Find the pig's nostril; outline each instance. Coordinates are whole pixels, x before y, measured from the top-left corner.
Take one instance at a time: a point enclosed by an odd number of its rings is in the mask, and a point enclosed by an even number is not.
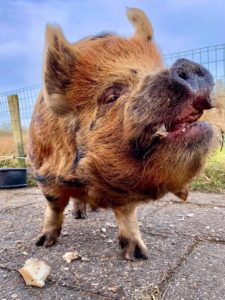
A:
[[[204,77],[205,75],[202,70],[198,68],[195,73],[197,73],[195,74],[199,77]]]
[[[197,70],[186,71],[182,70],[178,71],[178,76],[182,79],[186,81],[187,81],[192,78],[193,79],[201,78],[205,75],[201,69],[195,69]]]
[[[181,79],[186,80],[188,79],[188,75],[184,72],[182,72],[178,74]]]

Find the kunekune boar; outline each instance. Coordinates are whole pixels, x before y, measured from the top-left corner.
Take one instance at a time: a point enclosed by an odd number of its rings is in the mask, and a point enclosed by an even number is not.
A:
[[[202,66],[186,59],[179,59],[168,69],[163,66],[161,55],[153,39],[153,29],[146,15],[140,9],[127,9],[127,15],[135,29],[134,35],[128,39],[112,34],[104,34],[88,37],[76,43],[69,43],[58,26],[46,26],[46,41],[43,72],[43,88],[38,98],[33,114],[30,130],[29,154],[34,174],[47,200],[47,208],[41,235],[37,241],[37,245],[51,246],[59,236],[63,221],[63,212],[71,197],[78,199],[78,210],[80,217],[86,202],[93,207],[110,208],[114,211],[118,226],[118,237],[125,259],[147,259],[147,249],[141,237],[136,217],[136,208],[138,204],[160,198],[168,192],[182,196],[186,186],[197,173],[203,164],[210,147],[214,131],[207,122],[197,122],[204,110],[211,108],[210,94],[213,87],[213,79],[210,73]]]

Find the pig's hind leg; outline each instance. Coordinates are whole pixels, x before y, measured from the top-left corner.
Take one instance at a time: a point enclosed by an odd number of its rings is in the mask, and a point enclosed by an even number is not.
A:
[[[60,234],[63,222],[63,212],[69,201],[69,196],[64,194],[58,195],[56,195],[50,194],[46,192],[44,193],[46,200],[47,198],[47,207],[45,213],[44,221],[42,229],[42,232],[38,239],[36,243],[37,246],[44,246],[48,247],[53,245],[56,241],[58,237]]]
[[[72,215],[73,215],[75,219],[85,219],[86,217],[86,204],[85,202],[80,200],[76,198],[74,198],[73,200],[72,198],[73,204]]]
[[[118,226],[118,236],[120,245],[123,251],[123,255],[127,260],[142,259],[148,259],[147,252],[147,248],[142,240],[136,215],[136,209],[135,205],[128,205],[114,209],[115,214]]]
[[[76,198],[72,198],[73,204],[72,215],[73,215],[75,219],[86,219],[87,215],[87,210],[90,212],[94,212],[98,213],[100,210],[101,209],[96,206],[95,206],[93,201],[89,201],[90,198],[85,198],[82,200]],[[89,206],[89,211],[88,209]],[[88,206],[87,204],[88,202]]]

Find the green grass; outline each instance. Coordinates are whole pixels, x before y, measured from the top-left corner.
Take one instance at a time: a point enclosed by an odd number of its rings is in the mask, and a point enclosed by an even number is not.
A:
[[[5,160],[0,160],[0,168],[17,168],[18,166],[17,161],[14,159],[3,159]]]
[[[197,191],[216,192],[218,193],[225,192],[225,146],[221,152],[221,150],[217,150],[217,152],[212,156],[208,159],[203,170],[199,176],[195,178],[191,185],[191,190]]]
[[[33,176],[28,174],[27,177],[27,183],[29,187],[36,187],[37,186],[37,182],[36,181],[33,177]]]

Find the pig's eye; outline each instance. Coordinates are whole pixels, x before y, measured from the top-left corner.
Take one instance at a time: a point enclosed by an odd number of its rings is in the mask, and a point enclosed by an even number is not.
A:
[[[120,97],[127,92],[128,88],[126,85],[119,83],[114,83],[113,85],[105,89],[101,95],[98,99],[98,104],[109,104],[114,102]]]

